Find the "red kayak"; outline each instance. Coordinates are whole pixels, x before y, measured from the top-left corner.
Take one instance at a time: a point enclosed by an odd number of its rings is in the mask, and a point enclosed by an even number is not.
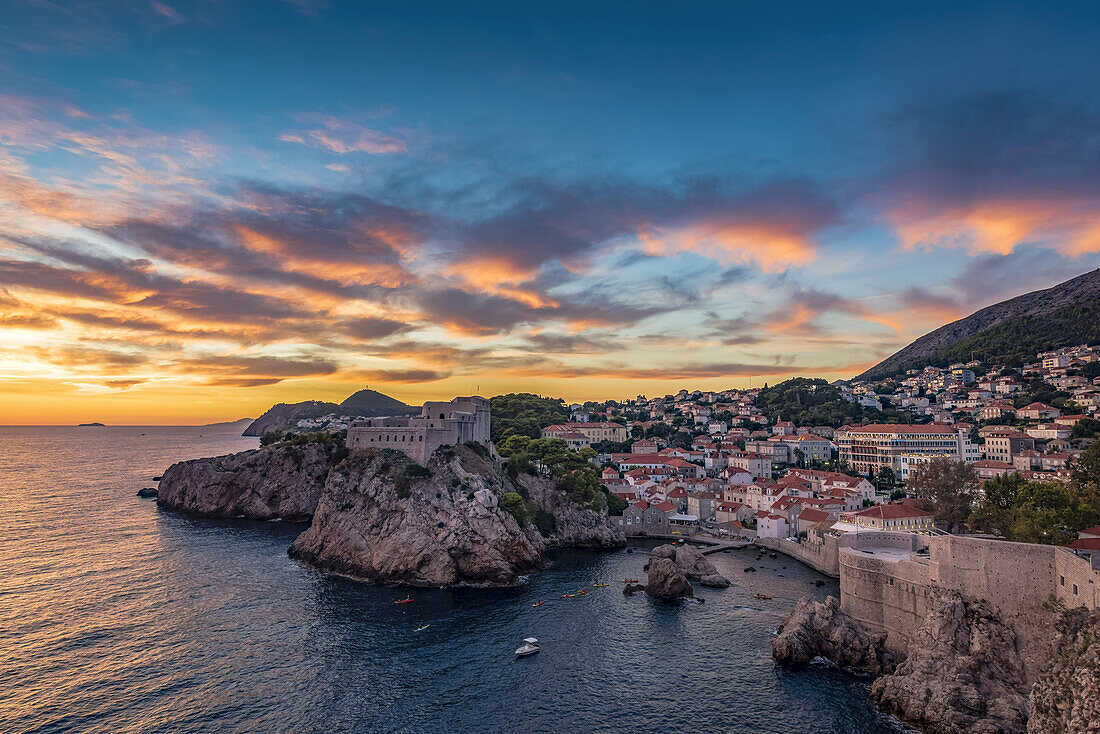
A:
[[[400,600],[395,601],[392,603],[397,604],[404,604],[411,603],[415,600],[411,597],[407,597],[407,598]]]

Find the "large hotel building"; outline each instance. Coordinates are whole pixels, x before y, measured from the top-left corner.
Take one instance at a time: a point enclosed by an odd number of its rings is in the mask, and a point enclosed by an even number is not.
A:
[[[903,425],[873,424],[836,431],[834,441],[838,448],[840,460],[848,463],[851,468],[865,475],[876,474],[881,468],[889,468],[899,474],[918,458],[944,456],[959,461],[976,461],[982,458],[980,448],[970,442],[966,431],[943,425]]]

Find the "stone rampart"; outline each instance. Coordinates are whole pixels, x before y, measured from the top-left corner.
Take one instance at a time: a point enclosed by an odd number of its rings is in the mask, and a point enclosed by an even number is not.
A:
[[[784,554],[796,559],[822,573],[834,578],[839,577],[838,556],[838,545],[835,536],[826,536],[825,544],[813,543],[799,543],[785,539],[769,537],[754,539],[756,544]]]

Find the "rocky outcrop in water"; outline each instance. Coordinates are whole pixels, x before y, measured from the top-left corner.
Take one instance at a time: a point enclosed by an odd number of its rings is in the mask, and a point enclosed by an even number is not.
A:
[[[328,455],[320,444],[276,445],[229,455],[178,462],[165,471],[158,488],[158,504],[164,508],[198,514],[221,517],[242,517],[265,520],[308,521],[313,514],[330,468]]]
[[[649,561],[646,568],[648,576],[645,589],[647,594],[655,598],[672,601],[682,598],[694,598],[693,589],[689,580],[677,567],[673,559],[668,557],[656,556]],[[671,546],[660,546],[663,548]]]
[[[800,599],[772,642],[772,658],[783,667],[798,669],[808,664],[815,658],[824,657],[843,667],[851,668],[864,672],[878,674],[892,672],[896,664],[894,657],[884,646],[885,636],[870,635],[852,618],[840,610],[840,601],[830,595],[823,603],[806,598]]]
[[[415,464],[399,451],[377,450],[355,452],[330,472],[311,525],[293,544],[289,554],[315,567],[372,582],[397,583],[419,586],[447,586],[459,584],[502,586],[515,585],[523,575],[543,568],[547,548],[565,544],[596,548],[622,546],[626,540],[614,532],[603,514],[571,506],[548,478],[524,477],[522,483],[513,482],[497,464],[470,448],[461,446],[436,451],[426,468]],[[511,491],[535,500],[543,510],[554,513],[555,533],[545,538],[535,526],[521,527],[514,516],[499,506],[498,498]]]
[[[728,587],[730,583],[725,577],[718,573],[716,568],[697,548],[687,545],[678,546],[667,544],[654,548],[645,568],[648,574],[646,590],[651,596],[664,599],[674,599],[694,596],[690,581],[695,581],[707,586],[722,588]]]
[[[664,557],[673,558],[677,568],[690,581],[697,582],[704,586],[719,588],[726,588],[730,586],[730,581],[718,572],[716,567],[702,553],[698,548],[687,544],[678,546],[664,545],[659,547],[653,551],[653,556],[658,556],[658,551]]]
[[[872,695],[883,709],[930,732],[966,732],[976,734],[1021,734],[1026,731],[1028,715],[1027,693],[1029,688],[1016,634],[985,604],[975,601],[965,602],[957,593],[940,593],[933,599],[930,611],[910,644],[910,653],[894,672],[874,681]]]
[[[1057,626],[1056,652],[1030,693],[1031,714],[1027,730],[1029,734],[1095,734],[1100,732],[1100,612],[1089,613],[1084,607],[1064,612]]]

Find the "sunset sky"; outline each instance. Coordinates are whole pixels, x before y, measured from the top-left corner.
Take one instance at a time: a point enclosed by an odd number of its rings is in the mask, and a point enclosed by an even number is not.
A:
[[[77,0],[4,0],[0,10],[0,423],[203,423],[257,415],[274,402],[342,398],[365,384],[411,403],[461,394],[530,391],[578,400],[753,385],[798,374],[849,378],[921,334],[985,305],[1100,267],[1100,12],[1093,3],[430,3]]]

